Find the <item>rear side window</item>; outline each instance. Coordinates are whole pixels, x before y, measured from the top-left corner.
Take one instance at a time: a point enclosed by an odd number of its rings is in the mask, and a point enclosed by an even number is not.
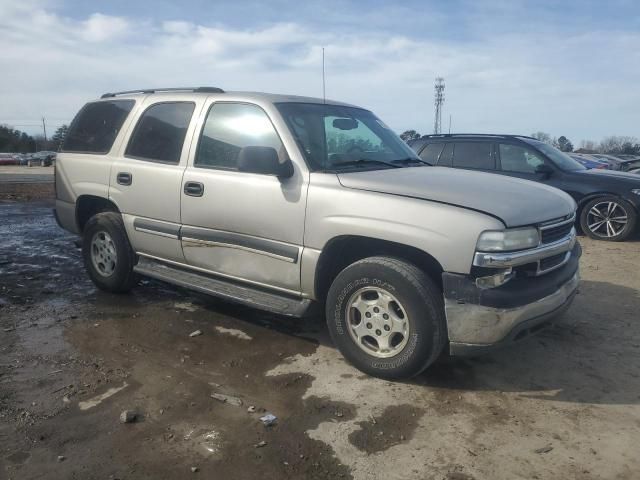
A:
[[[443,149],[444,145],[443,143],[433,143],[427,145],[420,153],[421,159],[427,162],[432,165],[435,165],[437,162],[440,154]]]
[[[249,146],[274,147],[282,159],[285,152],[281,141],[274,127],[266,113],[259,107],[255,105],[235,103],[218,103],[213,105],[209,111],[201,136],[194,164],[197,167],[214,168],[232,170],[236,170],[238,158],[241,148]]]
[[[180,158],[186,134],[195,106],[193,102],[168,102],[156,104],[148,108],[141,116],[128,144],[125,155],[131,157],[154,161],[177,164]]]
[[[486,169],[495,169],[495,163],[492,153],[491,144],[482,142],[461,142],[455,144],[455,147],[453,159],[453,166],[463,168]]]
[[[76,116],[67,133],[61,150],[65,152],[71,152],[99,154],[105,154],[109,152],[124,122],[136,102],[132,100],[110,100],[90,103],[86,104]]]

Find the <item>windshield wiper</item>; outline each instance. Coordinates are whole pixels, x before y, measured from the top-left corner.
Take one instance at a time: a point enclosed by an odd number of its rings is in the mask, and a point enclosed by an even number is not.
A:
[[[402,166],[394,163],[380,160],[369,159],[367,158],[363,158],[361,159],[344,162],[340,162],[332,166],[335,170],[339,167],[348,166],[358,166],[368,164],[379,164],[388,166],[394,168],[402,168]]]
[[[426,165],[433,166],[430,163],[418,158],[412,157],[408,157],[403,159],[392,160],[393,163],[400,163],[404,164],[413,163],[420,163]]]

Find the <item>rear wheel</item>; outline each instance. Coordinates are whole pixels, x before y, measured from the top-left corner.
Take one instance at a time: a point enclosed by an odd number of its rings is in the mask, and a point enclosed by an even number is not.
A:
[[[411,377],[421,372],[437,359],[446,342],[446,328],[442,295],[435,283],[422,271],[415,266],[402,260],[388,257],[371,257],[356,262],[343,270],[336,278],[330,288],[327,299],[326,313],[329,330],[334,342],[346,359],[363,372],[374,376],[391,379]]]
[[[612,195],[606,195],[594,199],[586,203],[581,212],[580,222],[583,232],[590,237],[596,239],[610,241],[624,241],[632,234],[635,228],[637,217],[635,210],[628,202]]]
[[[85,267],[94,284],[100,289],[117,293],[129,291],[135,284],[136,277],[133,271],[135,263],[135,254],[129,242],[123,222],[119,213],[113,212],[103,212],[95,215],[89,219],[84,229],[82,250]]]

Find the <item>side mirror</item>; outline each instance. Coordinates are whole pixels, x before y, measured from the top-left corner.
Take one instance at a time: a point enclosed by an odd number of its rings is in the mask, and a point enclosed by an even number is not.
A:
[[[280,163],[276,149],[271,147],[253,146],[248,146],[241,149],[238,158],[238,171],[268,175],[272,175],[281,178],[287,178],[293,176],[293,165],[290,159],[286,159],[285,163]]]
[[[554,172],[553,168],[546,164],[541,164],[541,165],[536,166],[535,173],[542,174],[545,178],[549,178]]]

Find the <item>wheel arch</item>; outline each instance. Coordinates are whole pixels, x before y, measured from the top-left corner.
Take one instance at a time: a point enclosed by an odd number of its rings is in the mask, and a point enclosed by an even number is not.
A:
[[[82,232],[88,220],[97,213],[107,212],[111,211],[112,212],[120,213],[120,210],[114,202],[106,198],[98,196],[86,194],[78,197],[76,201],[76,223],[80,232]]]
[[[616,197],[624,201],[630,205],[634,210],[636,214],[640,213],[634,204],[630,202],[623,197],[619,193],[604,191],[600,191],[602,192],[597,192],[588,194],[583,197],[577,202],[577,206],[576,223],[579,225],[581,215],[584,208],[587,203],[599,197],[607,196],[611,196]]]
[[[415,265],[429,275],[439,288],[442,289],[442,274],[444,270],[440,262],[430,254],[416,247],[386,240],[369,237],[353,235],[342,235],[333,238],[326,243],[318,259],[315,270],[314,289],[314,295],[317,300],[324,301],[331,285],[336,276],[349,265],[361,259],[373,256],[388,256],[405,260]]]

